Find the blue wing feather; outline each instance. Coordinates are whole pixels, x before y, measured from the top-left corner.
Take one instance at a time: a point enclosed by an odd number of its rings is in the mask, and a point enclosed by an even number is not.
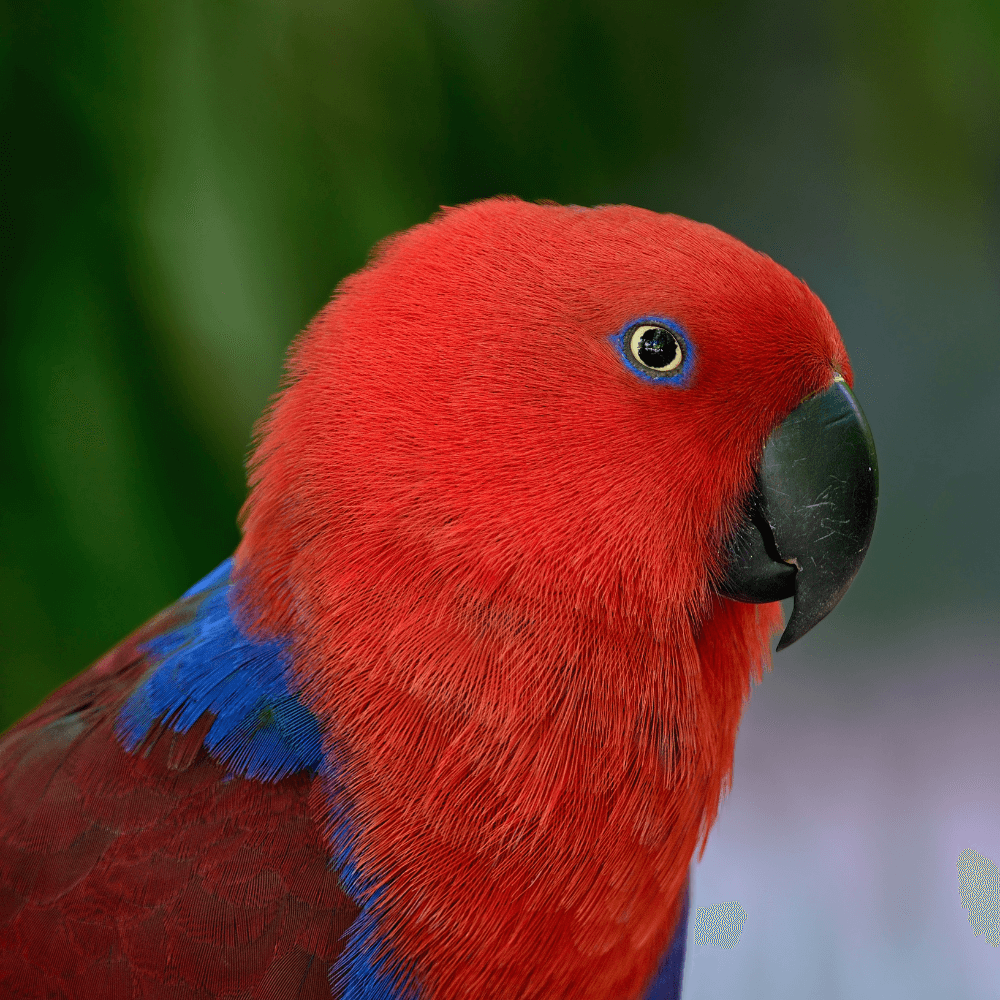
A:
[[[302,704],[290,683],[288,644],[277,641],[261,641],[245,635],[234,620],[228,600],[232,562],[228,560],[184,594],[174,607],[170,626],[144,643],[140,650],[154,665],[122,708],[117,721],[117,733],[126,750],[135,751],[158,722],[185,734],[207,713],[214,719],[203,741],[209,752],[236,776],[273,782],[302,770],[320,774],[327,783],[336,784],[335,767],[324,758],[321,732],[316,717]],[[345,805],[330,826],[331,864],[348,894],[361,904],[360,912],[347,933],[343,952],[329,972],[334,995],[347,1000],[416,1000],[417,991],[381,938],[375,913],[379,892],[358,871],[352,859],[353,835],[351,810]]]
[[[118,720],[117,732],[127,750],[136,749],[156,722],[166,722],[176,731],[186,733],[206,711],[215,717],[204,743],[211,754],[241,776],[267,781],[277,780],[302,770],[317,771],[322,761],[322,740],[318,722],[289,686],[289,659],[286,645],[277,641],[259,641],[242,634],[231,614],[228,602],[231,560],[226,561],[179,599],[182,624],[147,641],[141,650],[155,665],[123,707]]]
[[[690,881],[685,887],[681,912],[670,948],[664,956],[659,969],[645,996],[645,1000],[680,1000],[686,951],[686,945],[690,898]]]

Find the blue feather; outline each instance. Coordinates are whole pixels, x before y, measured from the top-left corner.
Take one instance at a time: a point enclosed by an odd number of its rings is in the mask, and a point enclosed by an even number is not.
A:
[[[682,908],[671,946],[661,961],[657,974],[646,993],[644,1000],[680,1000],[685,959],[690,897],[690,884],[685,886]]]
[[[181,625],[146,642],[140,649],[155,665],[123,707],[118,718],[118,734],[127,750],[134,750],[157,722],[163,721],[178,732],[187,732],[206,711],[215,717],[204,743],[211,754],[240,776],[272,782],[302,770],[316,772],[322,761],[322,740],[318,722],[289,686],[289,657],[286,644],[276,641],[261,642],[242,633],[232,616],[228,601],[232,560],[227,560],[182,596],[177,609],[188,613]]]
[[[228,604],[232,560],[227,560],[183,595],[175,607],[183,623],[147,641],[140,650],[154,665],[123,707],[117,721],[117,733],[128,751],[134,751],[156,723],[163,722],[176,732],[187,732],[206,711],[215,717],[203,743],[211,754],[228,767],[231,775],[271,782],[303,770],[321,774],[335,784],[335,771],[324,758],[320,728],[316,717],[303,705],[289,684],[290,658],[286,642],[254,640],[239,629]],[[341,957],[330,972],[331,983],[341,989],[343,1000],[417,1000],[418,993],[380,933],[376,912],[379,896],[373,881],[362,876],[352,858],[354,840],[351,810],[345,805],[328,835],[332,862],[346,891],[362,908],[350,930]]]

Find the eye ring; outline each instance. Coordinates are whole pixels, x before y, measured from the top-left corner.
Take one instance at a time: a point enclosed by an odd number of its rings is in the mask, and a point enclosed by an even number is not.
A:
[[[685,360],[685,345],[683,339],[666,324],[657,322],[641,322],[635,324],[626,331],[623,341],[629,360],[642,371],[653,376],[674,376],[683,369]]]
[[[691,383],[698,361],[698,349],[678,320],[659,314],[633,315],[617,332],[609,335],[609,339],[624,366],[635,376],[645,382],[675,389],[686,389]],[[658,357],[653,357],[652,352],[639,350],[645,333],[651,337],[654,330],[660,337]]]

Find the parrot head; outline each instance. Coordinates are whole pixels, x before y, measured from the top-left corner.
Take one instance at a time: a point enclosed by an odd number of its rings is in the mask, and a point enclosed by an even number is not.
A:
[[[494,199],[454,209],[381,244],[367,268],[346,281],[291,355],[290,384],[263,425],[246,519],[246,551],[290,543],[290,529],[305,530],[388,591],[408,577],[416,587],[444,574],[483,604],[496,605],[501,591],[525,610],[546,608],[661,627],[681,616],[697,623],[710,613],[716,593],[751,603],[797,598],[782,645],[804,634],[839,601],[861,564],[874,524],[877,471],[871,435],[850,389],[852,375],[845,347],[827,310],[806,285],[767,257],[708,225],[621,205],[589,209]]]

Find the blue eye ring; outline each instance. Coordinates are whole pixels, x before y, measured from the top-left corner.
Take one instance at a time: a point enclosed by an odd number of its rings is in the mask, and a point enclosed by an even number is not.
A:
[[[686,387],[690,380],[694,365],[694,351],[693,346],[682,326],[674,320],[657,316],[643,316],[631,320],[617,333],[610,338],[626,366],[636,375],[648,382],[682,388]],[[680,360],[676,367],[668,371],[660,371],[647,365],[633,352],[632,342],[639,329],[647,326],[660,328],[668,332],[672,337],[680,354]]]

